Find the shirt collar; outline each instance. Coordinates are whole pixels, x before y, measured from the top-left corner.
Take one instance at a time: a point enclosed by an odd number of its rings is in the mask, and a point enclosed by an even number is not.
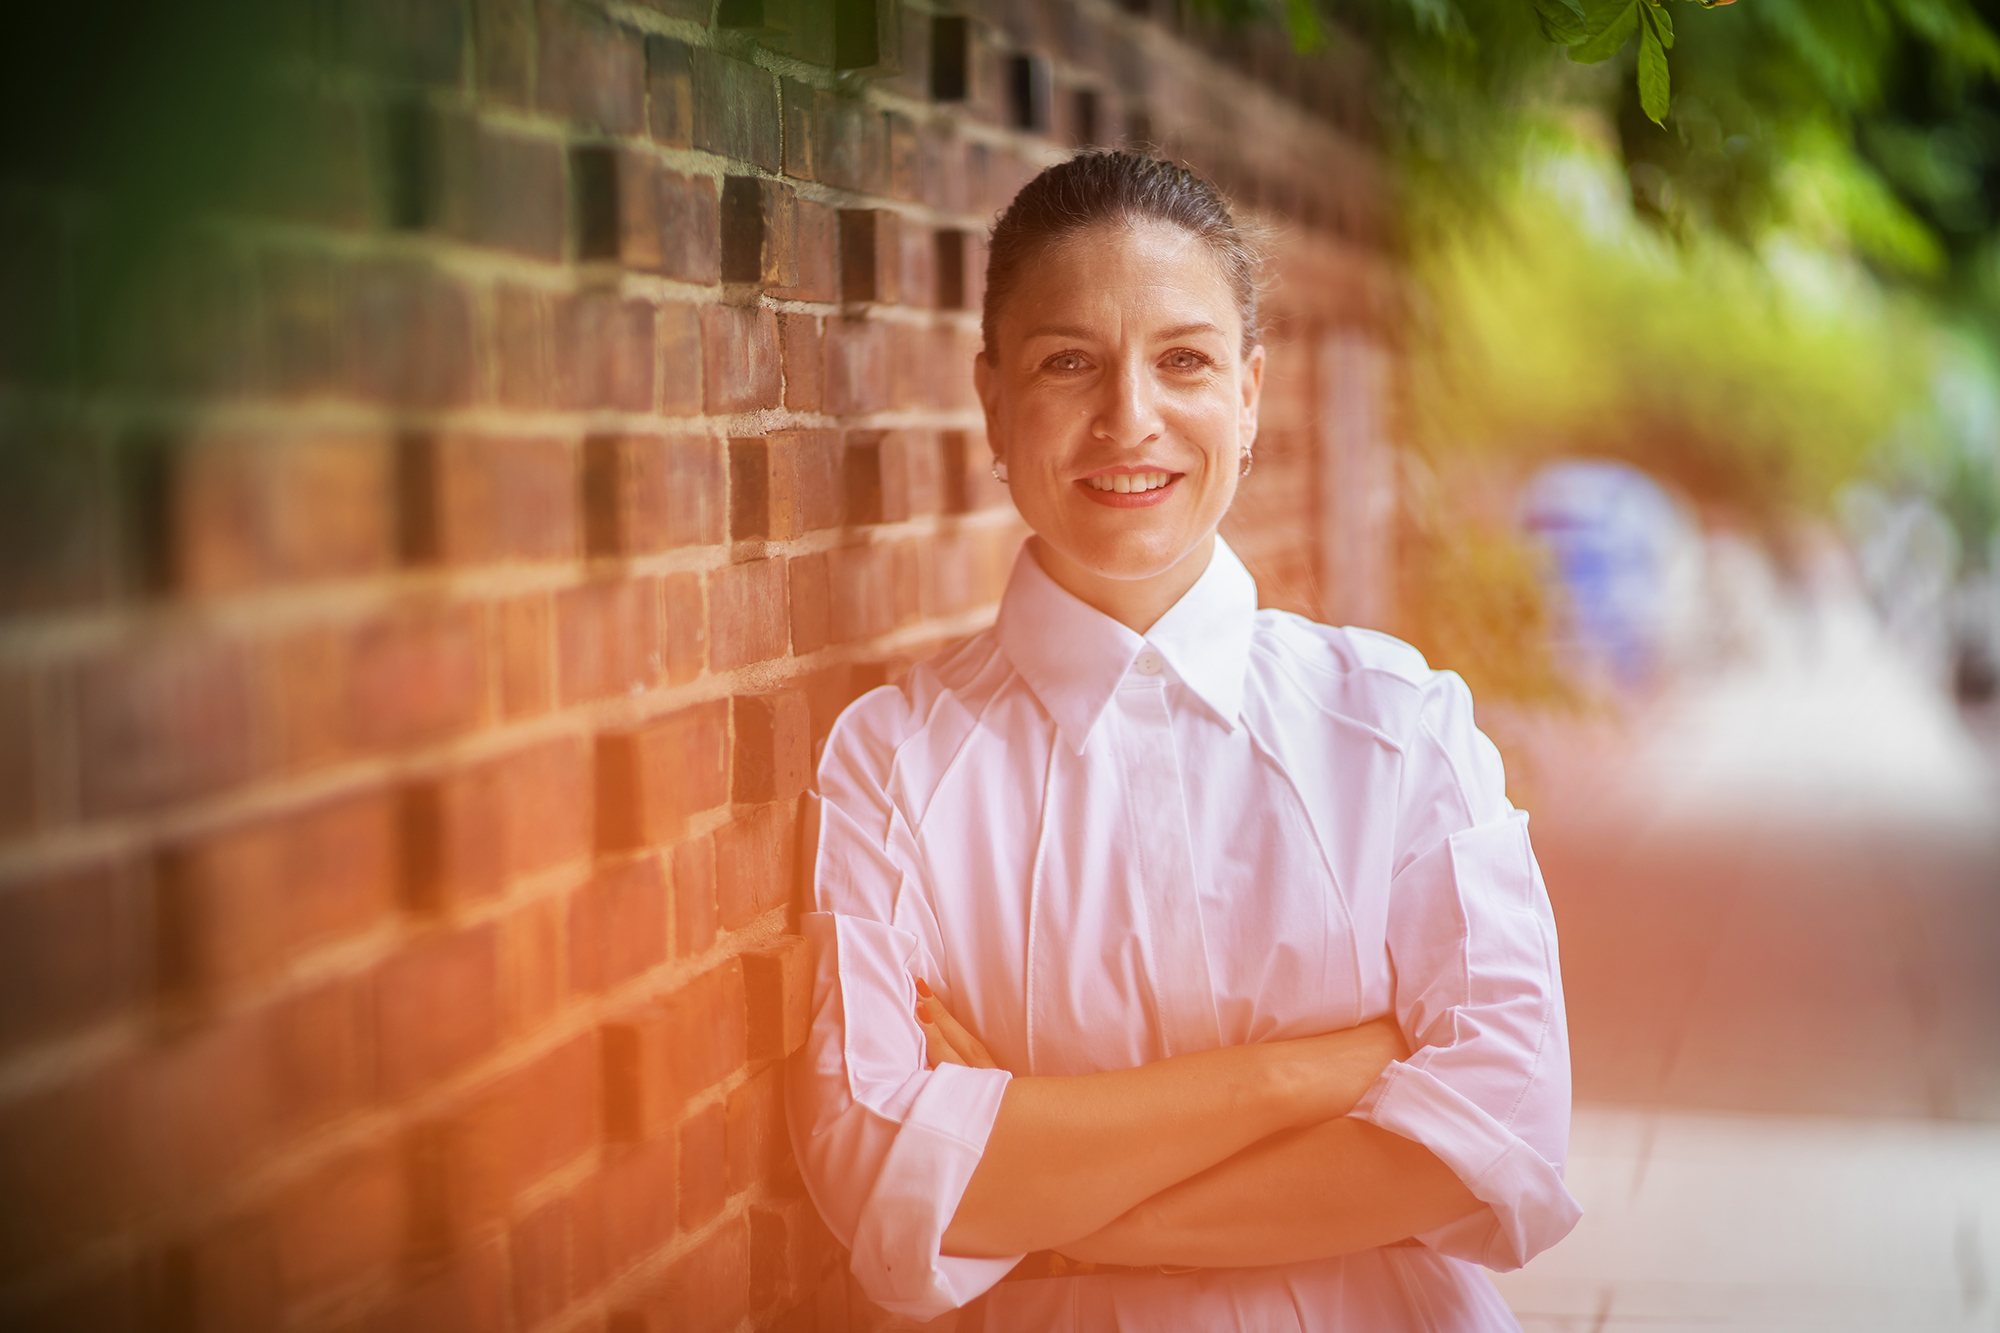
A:
[[[1241,709],[1256,607],[1255,581],[1219,535],[1208,567],[1184,596],[1143,636],[1080,601],[1050,578],[1025,546],[1020,551],[995,623],[1000,647],[1054,719],[1067,744],[1080,754],[1094,725],[1143,648],[1149,645],[1161,654],[1178,678],[1233,731]]]

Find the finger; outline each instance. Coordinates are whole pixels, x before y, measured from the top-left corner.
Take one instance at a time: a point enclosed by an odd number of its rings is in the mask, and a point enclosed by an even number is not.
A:
[[[968,1064],[982,1068],[997,1068],[996,1063],[983,1044],[964,1027],[941,1003],[933,999],[925,1003],[927,1011],[957,1051],[964,1055]]]
[[[925,1039],[927,1062],[932,1069],[942,1064],[970,1065],[970,1061],[956,1049],[943,1031],[925,1016],[925,1002],[919,1001],[916,1012],[916,1016]]]

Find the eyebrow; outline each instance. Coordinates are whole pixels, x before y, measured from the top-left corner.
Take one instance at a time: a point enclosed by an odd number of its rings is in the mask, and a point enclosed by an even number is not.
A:
[[[1052,337],[1089,340],[1100,336],[1094,331],[1080,326],[1062,325],[1044,325],[1032,329],[1023,334],[1024,340],[1042,337]],[[1153,335],[1157,340],[1168,341],[1199,333],[1213,333],[1222,336],[1223,330],[1212,322],[1199,321],[1176,326]]]

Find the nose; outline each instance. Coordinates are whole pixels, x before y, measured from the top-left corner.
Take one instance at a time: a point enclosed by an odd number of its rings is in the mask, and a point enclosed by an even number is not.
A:
[[[1157,400],[1157,388],[1142,361],[1122,357],[1101,382],[1100,396],[1093,406],[1094,414],[1091,430],[1094,437],[1128,448],[1141,446],[1159,437],[1164,427]]]

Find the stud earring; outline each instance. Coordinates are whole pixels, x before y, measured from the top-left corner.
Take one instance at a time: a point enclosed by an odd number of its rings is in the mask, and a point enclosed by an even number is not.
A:
[[[1004,484],[1008,482],[1009,476],[1007,465],[996,457],[991,468],[991,475],[998,481]]]
[[[1239,477],[1247,477],[1251,473],[1253,461],[1251,448],[1247,447],[1242,450]]]

